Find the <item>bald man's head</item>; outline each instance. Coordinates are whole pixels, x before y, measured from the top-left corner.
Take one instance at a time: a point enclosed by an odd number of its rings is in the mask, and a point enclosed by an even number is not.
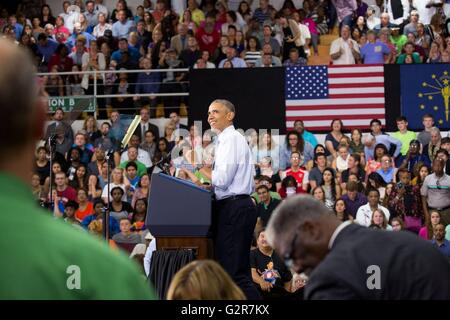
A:
[[[39,95],[37,82],[32,58],[26,51],[7,40],[0,40],[0,108],[2,115],[2,122],[0,126],[0,143],[5,151],[0,156],[0,160],[4,160],[3,157],[11,154],[10,151],[18,150],[22,147],[36,141],[42,134],[42,128],[44,121],[45,113],[42,100],[38,100]]]

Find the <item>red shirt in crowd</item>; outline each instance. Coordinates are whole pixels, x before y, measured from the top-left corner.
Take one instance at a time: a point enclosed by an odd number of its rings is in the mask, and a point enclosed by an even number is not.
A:
[[[214,29],[211,34],[206,33],[205,29],[201,27],[197,30],[196,35],[196,39],[197,39],[200,50],[203,51],[205,50],[209,52],[210,56],[212,56],[220,41],[221,36],[220,32]]]

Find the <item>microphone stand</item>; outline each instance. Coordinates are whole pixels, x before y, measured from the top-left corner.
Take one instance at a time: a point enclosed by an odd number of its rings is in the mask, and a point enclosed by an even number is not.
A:
[[[49,161],[50,170],[49,175],[49,201],[48,206],[50,209],[54,209],[53,206],[54,206],[53,195],[53,180],[52,182],[53,176],[52,167],[53,163],[53,159],[56,147],[56,135],[50,135],[48,139],[48,143],[50,156]]]
[[[105,155],[107,164],[107,203],[103,210],[103,235],[104,239],[108,242],[109,238],[109,220],[111,208],[110,191],[111,176],[110,175],[110,162],[112,155],[113,157],[114,152],[112,149],[105,151]]]

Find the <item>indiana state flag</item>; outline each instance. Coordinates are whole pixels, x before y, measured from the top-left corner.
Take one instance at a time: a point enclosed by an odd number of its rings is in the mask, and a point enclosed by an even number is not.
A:
[[[435,121],[435,125],[442,129],[450,129],[449,115],[450,85],[450,64],[427,64],[419,65],[415,64],[413,65],[402,65],[400,70],[401,88],[401,109],[402,113],[408,120],[410,128],[415,130],[422,129],[422,116],[427,113],[433,115]]]

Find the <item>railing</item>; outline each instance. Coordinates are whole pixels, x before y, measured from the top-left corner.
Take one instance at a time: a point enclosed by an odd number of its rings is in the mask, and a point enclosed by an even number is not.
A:
[[[112,94],[99,94],[99,86],[113,88],[116,84],[111,84],[99,83],[98,76],[109,74],[125,74],[154,73],[176,73],[189,72],[189,68],[181,68],[177,69],[155,69],[121,70],[82,71],[64,72],[59,72],[37,73],[37,77],[44,77],[57,76],[65,78],[69,76],[79,75],[84,76],[86,75],[94,77],[90,81],[89,86],[93,86],[92,95],[82,95],[50,96],[50,98],[59,99],[65,99],[69,98],[78,99],[94,99],[95,102],[99,99],[128,98],[169,97],[185,97],[189,96],[188,86],[190,82],[186,81],[154,82],[148,83],[140,83],[143,84],[148,84],[185,85],[185,91],[175,92],[140,93]],[[179,108],[179,106],[164,106],[165,109]],[[46,85],[45,88],[60,87],[60,85]],[[136,82],[128,82],[128,85],[136,85]],[[96,110],[101,110],[98,107],[98,103],[96,103]],[[65,87],[70,84],[63,83],[62,86]],[[112,106],[115,110],[116,109],[113,104]],[[94,116],[98,116],[96,112]]]

